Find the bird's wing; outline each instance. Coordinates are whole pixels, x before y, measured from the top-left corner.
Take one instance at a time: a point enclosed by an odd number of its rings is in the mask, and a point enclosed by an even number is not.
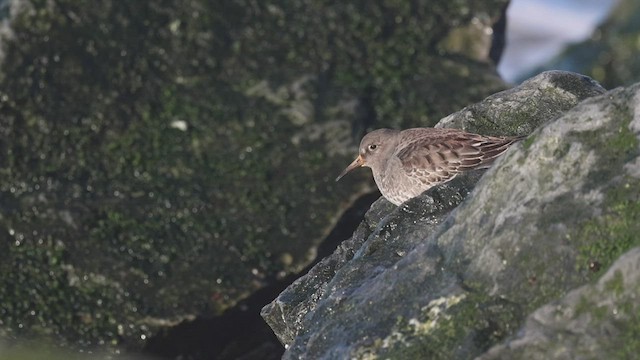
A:
[[[436,183],[449,181],[461,172],[473,169],[489,167],[496,158],[507,150],[510,145],[522,138],[480,136],[458,131],[448,131],[437,133],[428,133],[423,136],[413,136],[407,145],[398,150],[396,154],[402,165],[403,170],[410,176],[414,177],[425,183]]]

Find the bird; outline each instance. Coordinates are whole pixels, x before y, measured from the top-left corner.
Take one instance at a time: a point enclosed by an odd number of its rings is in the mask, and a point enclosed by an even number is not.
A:
[[[523,136],[503,137],[488,136],[470,133],[459,129],[441,128],[415,128],[403,130],[385,129],[373,130],[365,135],[361,141],[357,158],[343,170],[336,180],[338,181],[354,169],[361,167],[371,168],[375,182],[382,195],[393,204],[399,205],[433,187],[450,181],[465,171],[487,168],[514,143],[524,138]]]

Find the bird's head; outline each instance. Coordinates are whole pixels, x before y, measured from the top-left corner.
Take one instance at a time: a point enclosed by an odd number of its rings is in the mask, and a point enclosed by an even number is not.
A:
[[[383,164],[389,159],[390,153],[395,148],[399,131],[390,129],[378,129],[365,135],[361,141],[359,148],[359,153],[355,160],[345,168],[341,174],[336,179],[337,182],[348,173],[356,168],[365,166],[373,169],[374,170],[382,168]]]

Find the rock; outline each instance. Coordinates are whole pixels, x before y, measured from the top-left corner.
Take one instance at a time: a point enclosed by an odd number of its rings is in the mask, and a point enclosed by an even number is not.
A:
[[[473,133],[508,135],[519,134],[528,134],[541,125],[555,118],[586,98],[604,93],[605,89],[592,79],[586,76],[564,71],[546,71],[524,82],[518,86],[490,96],[481,102],[467,107],[442,119],[435,127],[460,128]]]
[[[415,239],[419,240],[433,231],[449,212],[463,200],[481,173],[477,172],[468,176],[459,177],[433,191],[432,195],[412,199],[403,206],[398,208],[383,198],[376,201],[367,213],[364,221],[355,232],[353,237],[343,242],[332,255],[324,259],[306,275],[297,280],[271,304],[264,308],[263,315],[283,344],[290,344],[304,327],[304,317],[317,306],[316,300],[322,299],[326,294],[329,281],[334,287],[346,288],[356,279],[361,279],[372,273],[377,273],[394,265],[396,261],[417,245],[404,237],[396,235],[392,237],[388,236],[396,228],[409,226],[417,221],[423,225],[418,229],[414,229]],[[412,212],[408,207],[415,208],[419,212]]]
[[[53,343],[81,348],[142,348],[152,335],[187,320],[220,315],[253,292],[276,280],[298,271],[314,260],[315,250],[353,199],[372,189],[370,178],[363,173],[337,185],[332,179],[353,157],[359,136],[370,127],[431,125],[444,115],[506,87],[482,52],[469,53],[470,47],[449,47],[451,30],[480,26],[486,48],[487,30],[508,0],[362,3],[277,0],[272,2],[175,0],[152,2],[102,0],[96,3],[71,0],[31,1],[14,1],[0,16],[9,36],[3,37],[0,83],[0,337],[44,337]]]
[[[580,75],[564,73],[547,73],[471,107],[477,114],[490,114],[495,117],[480,116],[478,130],[495,123],[497,132],[506,129],[526,131],[542,123],[530,136],[512,149],[487,172],[464,201],[454,197],[450,207],[438,207],[437,187],[385,215],[375,206],[369,218],[339,250],[286,290],[271,304],[263,309],[263,316],[287,347],[284,358],[469,358],[478,356],[516,333],[529,315],[538,308],[597,278],[625,251],[639,244],[640,209],[637,205],[640,194],[638,133],[640,129],[640,112],[636,109],[640,95],[640,84],[603,93],[601,87]],[[538,109],[527,121],[525,109]],[[490,112],[493,106],[503,106],[500,112]]]
[[[630,85],[640,80],[640,59],[632,49],[638,49],[637,40],[640,35],[640,3],[634,0],[620,0],[615,2],[615,8],[604,22],[594,31],[590,38],[582,42],[568,46],[566,50],[549,63],[544,65],[543,69],[559,69],[575,71],[590,76],[608,88],[624,85]]]
[[[589,358],[604,359],[608,358],[631,359],[637,356],[639,347],[638,333],[640,321],[640,307],[637,300],[640,296],[640,248],[636,247],[622,255],[595,284],[586,285],[572,291],[560,299],[543,306],[528,316],[523,327],[518,330],[515,335],[504,343],[491,348],[488,352],[478,358],[482,360],[497,359],[572,359],[581,354],[588,354]]]

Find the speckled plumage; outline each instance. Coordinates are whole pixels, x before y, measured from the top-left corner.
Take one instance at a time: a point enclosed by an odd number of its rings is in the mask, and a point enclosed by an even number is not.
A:
[[[395,205],[399,205],[409,199],[417,196],[431,187],[449,181],[464,171],[489,167],[497,157],[506,151],[510,145],[523,137],[494,137],[469,133],[456,129],[432,128],[415,128],[406,130],[379,129],[366,134],[360,144],[358,157],[338,176],[337,181],[351,170],[361,166],[369,166],[372,170],[374,179],[383,196]]]

